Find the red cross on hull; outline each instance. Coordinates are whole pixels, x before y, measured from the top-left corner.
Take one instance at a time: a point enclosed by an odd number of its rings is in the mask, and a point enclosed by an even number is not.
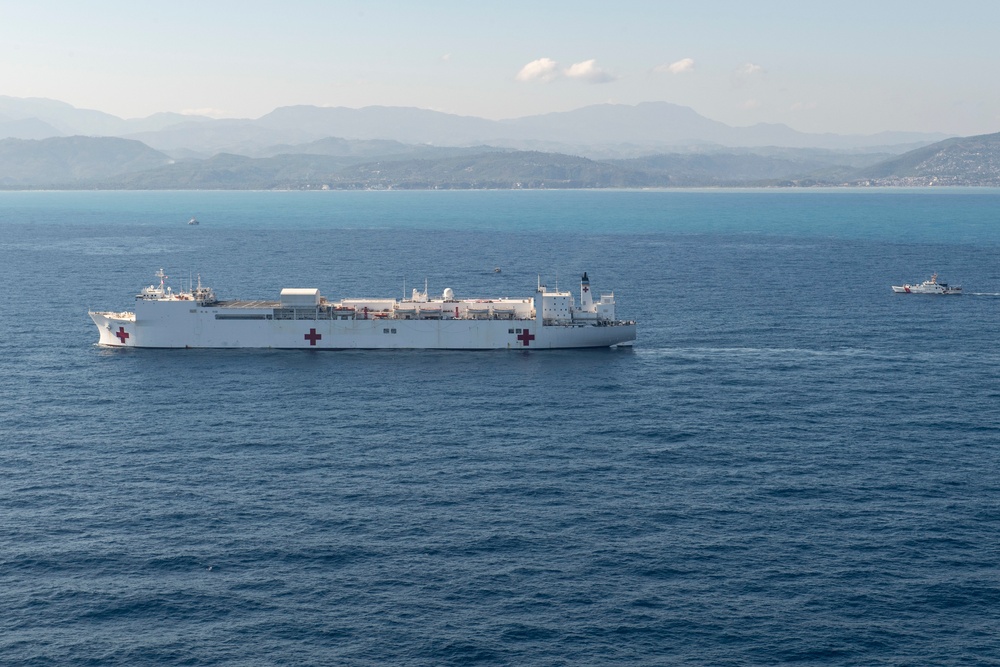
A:
[[[522,333],[517,335],[517,340],[520,341],[523,345],[525,347],[529,346],[530,342],[535,339],[535,336],[530,333],[529,329],[524,329]]]
[[[304,334],[304,339],[309,341],[311,346],[315,346],[317,343],[317,341],[322,339],[322,335],[316,332],[316,328],[311,328],[308,334]]]
[[[119,326],[119,331],[112,333],[120,339],[122,345],[126,344],[126,340],[130,337],[129,333],[125,331],[123,326]]]

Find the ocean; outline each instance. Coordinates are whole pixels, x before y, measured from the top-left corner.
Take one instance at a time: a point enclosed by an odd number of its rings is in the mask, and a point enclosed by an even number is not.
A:
[[[0,334],[0,665],[993,665],[1000,664],[1000,189],[930,190],[391,192],[0,192],[0,281],[5,293]],[[327,297],[394,296],[427,281],[432,293],[451,286],[457,297],[530,295],[537,281],[575,291],[585,270],[596,292],[615,290],[619,316],[639,321],[634,348],[545,352],[133,350],[101,349],[87,309],[124,310],[162,266],[175,285],[198,276],[222,298],[274,298],[282,287],[318,287]],[[965,288],[962,296],[894,295],[889,285],[926,280],[933,273]]]

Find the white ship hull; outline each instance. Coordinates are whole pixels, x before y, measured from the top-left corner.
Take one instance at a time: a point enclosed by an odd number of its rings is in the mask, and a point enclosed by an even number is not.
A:
[[[94,312],[90,314],[100,332],[100,345],[115,347],[174,348],[263,348],[333,350],[354,349],[445,349],[468,350],[504,349],[542,349],[607,347],[635,341],[636,324],[596,325],[544,325],[539,329],[534,320],[452,320],[426,321],[420,320],[274,321],[232,320],[220,322],[209,312],[183,313],[166,321],[136,321],[134,317]]]
[[[330,303],[320,297],[317,290],[284,290],[281,297],[288,302],[227,302],[205,297],[197,291],[173,293],[162,288],[146,288],[137,298],[134,312],[89,312],[100,333],[99,345],[112,347],[167,348],[262,348],[327,350],[370,349],[436,349],[465,350],[594,348],[628,344],[636,339],[635,322],[624,322],[601,316],[613,312],[613,300],[602,301],[604,312],[587,297],[590,311],[573,306],[563,309],[569,293],[547,292],[541,287],[535,298],[486,300],[421,299],[416,301],[358,300]],[[316,299],[307,306],[300,299],[307,297]],[[535,305],[541,303],[541,316]]]

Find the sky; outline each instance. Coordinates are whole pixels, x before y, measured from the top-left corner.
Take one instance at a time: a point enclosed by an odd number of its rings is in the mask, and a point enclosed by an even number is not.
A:
[[[799,131],[865,135],[890,130],[970,135],[1000,132],[1000,0],[985,0],[751,1],[508,0],[504,2],[451,1],[227,0],[117,1],[0,0],[0,96],[49,98],[131,119],[166,111],[234,118],[257,118],[280,106],[301,105],[360,107],[375,105],[418,107],[462,115],[501,119],[570,110],[594,104],[664,101],[687,106],[706,117],[736,126],[781,122]]]

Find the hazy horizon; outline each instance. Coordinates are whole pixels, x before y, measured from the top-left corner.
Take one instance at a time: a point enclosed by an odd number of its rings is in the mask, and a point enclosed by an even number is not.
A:
[[[221,118],[258,118],[279,107],[299,105],[359,108],[369,106],[413,107],[491,119],[510,119],[607,103],[629,104],[661,101],[689,107],[705,117],[737,127],[780,122],[802,132],[870,135],[890,131],[977,135],[1000,131],[1000,92],[992,83],[1000,73],[1000,60],[991,53],[994,28],[1000,21],[1000,3],[952,2],[946,11],[929,3],[840,3],[834,7],[803,6],[785,0],[759,3],[712,2],[689,6],[637,1],[609,6],[591,2],[507,3],[501,11],[459,1],[428,4],[292,1],[281,6],[223,0],[205,5],[183,0],[155,9],[118,1],[99,0],[86,6],[60,1],[8,7],[0,31],[0,95],[52,99],[125,118],[143,118],[159,112],[198,114]]]

